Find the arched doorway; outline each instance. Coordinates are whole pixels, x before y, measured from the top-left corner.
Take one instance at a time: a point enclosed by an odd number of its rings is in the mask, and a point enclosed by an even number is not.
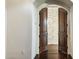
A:
[[[68,49],[68,55],[69,53],[72,57],[73,56],[73,52],[70,52],[70,48],[72,50],[71,48],[73,47],[70,47],[70,44],[73,44],[69,41],[73,39],[70,38],[71,34],[70,33],[70,28],[73,28],[71,27],[73,26],[70,27],[70,25],[72,22],[70,18],[69,19],[70,15],[70,12],[71,14],[70,10],[73,5],[72,1],[68,0],[58,0],[60,1],[56,0],[44,0],[42,1],[38,0],[34,2],[37,4],[35,4],[37,8],[37,15],[39,15],[39,10],[40,12],[43,8],[47,8],[49,4],[50,5],[57,5],[61,7],[62,5],[62,8],[68,12],[68,16],[67,20],[68,26],[67,24],[68,29],[67,34],[68,32],[68,43],[67,41]],[[37,37],[38,35],[37,43],[39,43],[39,36],[40,38],[39,33],[39,26],[38,25],[40,24],[38,23],[37,27],[38,26],[38,33]],[[39,52],[39,44],[37,44],[37,54],[36,52],[37,56],[39,54],[38,50]],[[37,21],[39,22],[39,18],[39,16]],[[39,4],[39,2],[40,2],[40,3]],[[70,23],[70,21],[71,21],[71,22]],[[72,29],[71,29],[71,30],[72,30]]]
[[[39,19],[40,17],[39,22],[39,34],[40,32],[39,37],[39,59],[51,59],[52,58],[57,59],[58,58],[63,59],[67,59],[67,11],[63,8],[58,8],[58,27],[59,25],[58,32],[58,53],[56,55],[54,54],[51,55],[55,57],[49,57],[48,54],[48,31],[47,27],[48,23],[47,25],[48,15],[48,8],[44,8],[40,10],[39,15]]]

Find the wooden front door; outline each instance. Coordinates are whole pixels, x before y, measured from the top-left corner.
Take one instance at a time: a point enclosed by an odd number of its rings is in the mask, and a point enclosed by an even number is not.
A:
[[[65,54],[63,55],[67,56],[67,47],[68,49],[67,44],[67,11],[61,8],[59,8],[59,52],[63,54],[61,55]],[[63,59],[64,59],[64,58],[63,57]],[[65,59],[66,59],[66,58],[65,57]]]
[[[40,17],[39,22],[39,59],[47,59],[47,53],[48,55],[47,50],[47,8],[43,8],[39,13],[39,19]]]

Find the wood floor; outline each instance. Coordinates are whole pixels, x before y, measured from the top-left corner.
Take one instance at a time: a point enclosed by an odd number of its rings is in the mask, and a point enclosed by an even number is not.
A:
[[[35,58],[36,59],[72,59],[71,55],[68,55],[67,57],[63,54],[48,54],[48,58],[39,58],[39,57],[38,53]]]
[[[58,51],[58,46],[56,45],[50,45],[52,44],[48,45],[48,51],[46,52],[48,52],[47,56],[46,54],[44,58],[41,57],[40,59],[72,59],[70,55],[68,55],[68,56],[59,52]],[[35,59],[39,59],[37,55]]]
[[[58,45],[56,44],[49,44],[48,47],[48,59],[67,59],[67,53],[66,55],[59,52],[58,51]]]
[[[58,59],[58,55],[59,57],[58,52],[58,45],[54,44],[49,44],[48,47],[48,59]]]
[[[48,54],[48,59],[58,59],[58,54]]]

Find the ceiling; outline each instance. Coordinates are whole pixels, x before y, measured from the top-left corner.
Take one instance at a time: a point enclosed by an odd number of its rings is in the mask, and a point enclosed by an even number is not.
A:
[[[57,0],[65,3],[68,5],[72,5],[72,4],[71,0]]]
[[[45,1],[49,3],[52,3],[54,1],[58,1],[59,2],[60,1],[65,3],[65,4],[70,6],[72,4],[70,0],[6,0],[6,5],[9,6],[16,6],[17,5],[26,3],[27,5],[27,2],[32,2],[37,1],[38,3],[45,2]]]
[[[70,7],[72,6],[72,2],[69,0],[46,0],[46,3],[51,4],[57,4],[65,6]]]
[[[35,1],[33,0],[6,0],[6,5],[9,6],[16,6],[17,5],[26,3],[26,5],[29,1],[29,3]]]

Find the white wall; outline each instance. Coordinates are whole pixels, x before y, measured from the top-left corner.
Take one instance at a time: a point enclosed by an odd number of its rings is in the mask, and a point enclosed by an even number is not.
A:
[[[71,44],[71,53],[70,53],[73,57],[73,6],[72,5],[71,10],[70,19],[71,17],[70,22],[71,20],[70,27],[71,25],[70,29],[71,27],[70,31],[70,35],[71,41],[70,40]]]
[[[31,51],[32,47],[32,8],[30,3],[28,6],[28,4],[24,6],[21,5],[12,7],[8,7],[7,10],[7,30],[6,28],[7,32],[6,45],[6,59],[31,59],[32,57],[32,49]]]
[[[47,19],[48,24],[47,22],[48,26],[47,25],[48,29],[47,27],[48,33],[48,44],[58,44],[58,7],[50,7],[49,5],[48,10],[48,21]]]
[[[73,56],[73,5],[70,10],[70,18],[69,16],[70,20],[70,25],[69,23],[70,27],[69,31],[70,35],[69,33],[70,37],[68,41],[68,48],[69,46],[68,50],[68,54],[72,54],[70,55]]]
[[[32,8],[32,15],[34,15],[32,16],[32,59],[34,59],[37,53],[37,46],[38,44],[37,44],[37,41],[38,41],[38,25],[37,24],[39,23],[37,22],[38,20],[37,20],[37,12],[36,11],[37,11],[36,7],[33,5],[33,8]],[[37,45],[36,44],[37,44]]]

